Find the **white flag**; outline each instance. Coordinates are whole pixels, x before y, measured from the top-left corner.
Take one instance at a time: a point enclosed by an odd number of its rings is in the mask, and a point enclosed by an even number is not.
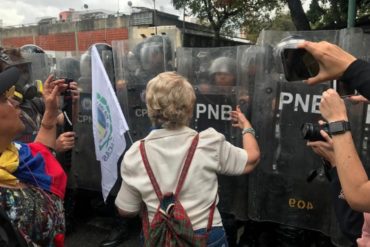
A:
[[[117,179],[117,163],[119,158],[126,148],[126,144],[124,134],[128,129],[128,125],[122,112],[111,83],[95,46],[91,50],[92,72],[92,111],[93,131],[95,147],[96,157],[101,163],[102,185],[102,194],[105,201]]]

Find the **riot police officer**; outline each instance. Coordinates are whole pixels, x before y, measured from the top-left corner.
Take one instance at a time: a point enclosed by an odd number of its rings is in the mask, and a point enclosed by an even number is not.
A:
[[[151,79],[160,73],[165,71],[169,71],[173,69],[172,62],[172,55],[171,40],[166,36],[162,36],[156,35],[148,38],[139,44],[133,49],[133,53],[135,54],[138,59],[140,66],[140,72],[137,74],[143,83],[147,83]]]
[[[212,81],[215,86],[235,86],[236,84],[236,64],[235,60],[229,57],[227,57],[221,56],[223,57],[219,57],[213,61],[209,69],[210,76]]]

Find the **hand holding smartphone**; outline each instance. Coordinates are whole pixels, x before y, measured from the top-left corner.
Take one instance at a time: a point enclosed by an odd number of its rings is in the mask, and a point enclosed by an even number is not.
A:
[[[285,77],[287,81],[301,81],[316,76],[319,72],[319,64],[309,52],[302,48],[298,48],[298,45],[305,40],[301,38],[288,37],[287,39],[278,44],[277,48],[280,55]]]
[[[306,80],[309,78],[314,77],[319,74],[320,68],[319,64],[317,61],[306,49],[302,48],[298,48],[298,44],[302,43],[305,40],[301,39],[292,39],[285,41],[281,42],[278,46],[285,77],[287,81],[299,81]],[[339,95],[343,98],[358,94],[357,93],[356,90],[352,89],[349,85],[339,80],[335,80],[331,82],[331,87],[337,91]]]

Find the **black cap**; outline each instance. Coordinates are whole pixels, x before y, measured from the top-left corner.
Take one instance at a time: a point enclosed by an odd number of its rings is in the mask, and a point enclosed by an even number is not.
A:
[[[11,67],[0,73],[0,95],[7,91],[9,89],[14,85],[15,85],[18,80],[20,76],[20,71],[18,68],[14,67]]]

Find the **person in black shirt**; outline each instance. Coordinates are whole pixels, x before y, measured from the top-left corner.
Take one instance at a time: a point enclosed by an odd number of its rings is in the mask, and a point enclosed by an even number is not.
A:
[[[365,212],[361,239],[357,239],[357,245],[362,246],[369,241],[370,224],[370,182],[363,165],[357,153],[350,130],[343,125],[341,129],[334,128],[336,123],[348,123],[348,118],[344,102],[335,90],[329,89],[322,94],[320,106],[320,112],[329,125],[329,131],[331,136],[323,130],[320,132],[326,142],[309,142],[308,145],[312,147],[314,151],[336,166],[340,184],[343,190],[342,196],[353,210],[360,212]],[[315,84],[330,80],[339,79],[348,84],[351,88],[356,90],[367,99],[370,99],[370,64],[365,61],[356,58],[335,45],[325,42],[314,43],[316,42],[303,41],[298,47],[303,48],[312,54],[319,64],[320,70],[317,76],[310,78],[306,81],[309,84]],[[343,211],[338,219],[342,224],[342,230],[348,227],[355,227],[349,216],[350,208],[346,206],[339,209]],[[351,100],[358,100],[364,98],[358,97]]]

